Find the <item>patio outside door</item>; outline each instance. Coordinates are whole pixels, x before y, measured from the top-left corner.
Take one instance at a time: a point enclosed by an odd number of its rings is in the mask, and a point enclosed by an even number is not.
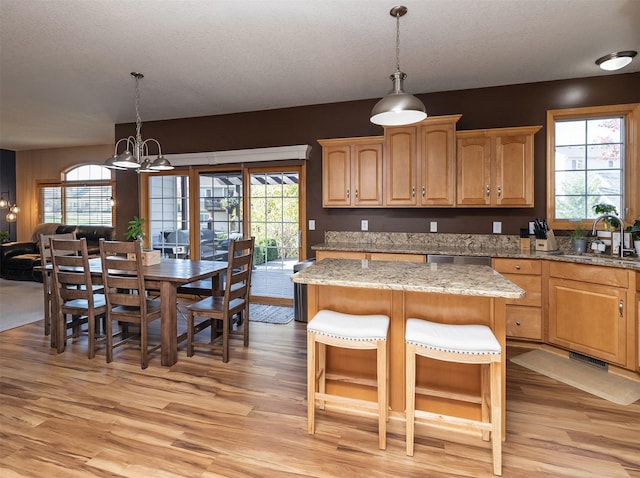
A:
[[[301,229],[300,204],[300,167],[254,168],[248,170],[249,190],[249,234],[255,237],[256,243],[251,292],[252,300],[268,303],[292,305],[293,297],[293,285],[290,280],[293,270],[293,265],[298,262],[301,248],[300,233]]]

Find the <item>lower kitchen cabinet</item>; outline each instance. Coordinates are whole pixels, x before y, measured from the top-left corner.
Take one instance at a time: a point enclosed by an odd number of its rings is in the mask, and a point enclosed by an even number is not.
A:
[[[526,291],[526,296],[521,299],[506,299],[506,334],[508,338],[514,338],[541,341],[543,337],[542,320],[542,292],[541,261],[537,260],[517,259],[506,259],[498,258],[493,260],[493,269]]]
[[[558,262],[550,264],[549,277],[548,341],[552,344],[627,368],[635,369],[635,357],[634,318],[628,316],[629,302],[633,297],[629,291],[629,279],[631,272],[624,269]]]

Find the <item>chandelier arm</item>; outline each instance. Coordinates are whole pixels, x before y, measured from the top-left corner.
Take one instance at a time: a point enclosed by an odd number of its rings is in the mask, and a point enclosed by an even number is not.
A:
[[[157,145],[158,151],[158,156],[162,156],[161,146],[159,142],[154,138],[147,138],[143,143],[147,149],[147,155],[148,153],[148,148],[146,145],[147,142],[153,142]]]

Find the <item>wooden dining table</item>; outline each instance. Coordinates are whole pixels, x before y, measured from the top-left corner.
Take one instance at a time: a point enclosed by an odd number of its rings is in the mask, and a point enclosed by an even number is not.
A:
[[[227,269],[228,265],[226,261],[195,260],[184,259],[162,258],[160,263],[152,265],[145,265],[142,270],[146,288],[150,290],[158,290],[160,294],[161,310],[161,365],[170,366],[177,362],[177,347],[178,343],[177,324],[177,289],[182,285],[208,278],[212,279],[212,294],[217,294],[221,289],[220,275]],[[100,257],[89,259],[89,265],[94,284],[102,284],[102,267]],[[66,333],[64,321],[56,321],[56,337],[64,337]],[[65,350],[65,340],[54,340],[58,354]],[[44,268],[47,273],[51,273],[51,264]]]

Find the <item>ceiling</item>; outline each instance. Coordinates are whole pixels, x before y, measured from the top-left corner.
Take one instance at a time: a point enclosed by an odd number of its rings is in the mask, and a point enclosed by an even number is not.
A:
[[[383,97],[391,88],[389,76],[395,69],[395,19],[389,15],[393,0],[0,0],[0,148],[18,151],[23,150],[112,143],[115,124],[135,121],[134,81],[129,72],[140,71],[146,76],[140,81],[142,121],[211,115]],[[404,89],[412,94],[613,74],[601,71],[593,61],[609,52],[640,48],[640,0],[403,0],[409,13],[400,20],[400,67],[408,76]],[[640,57],[617,73],[640,72]]]

